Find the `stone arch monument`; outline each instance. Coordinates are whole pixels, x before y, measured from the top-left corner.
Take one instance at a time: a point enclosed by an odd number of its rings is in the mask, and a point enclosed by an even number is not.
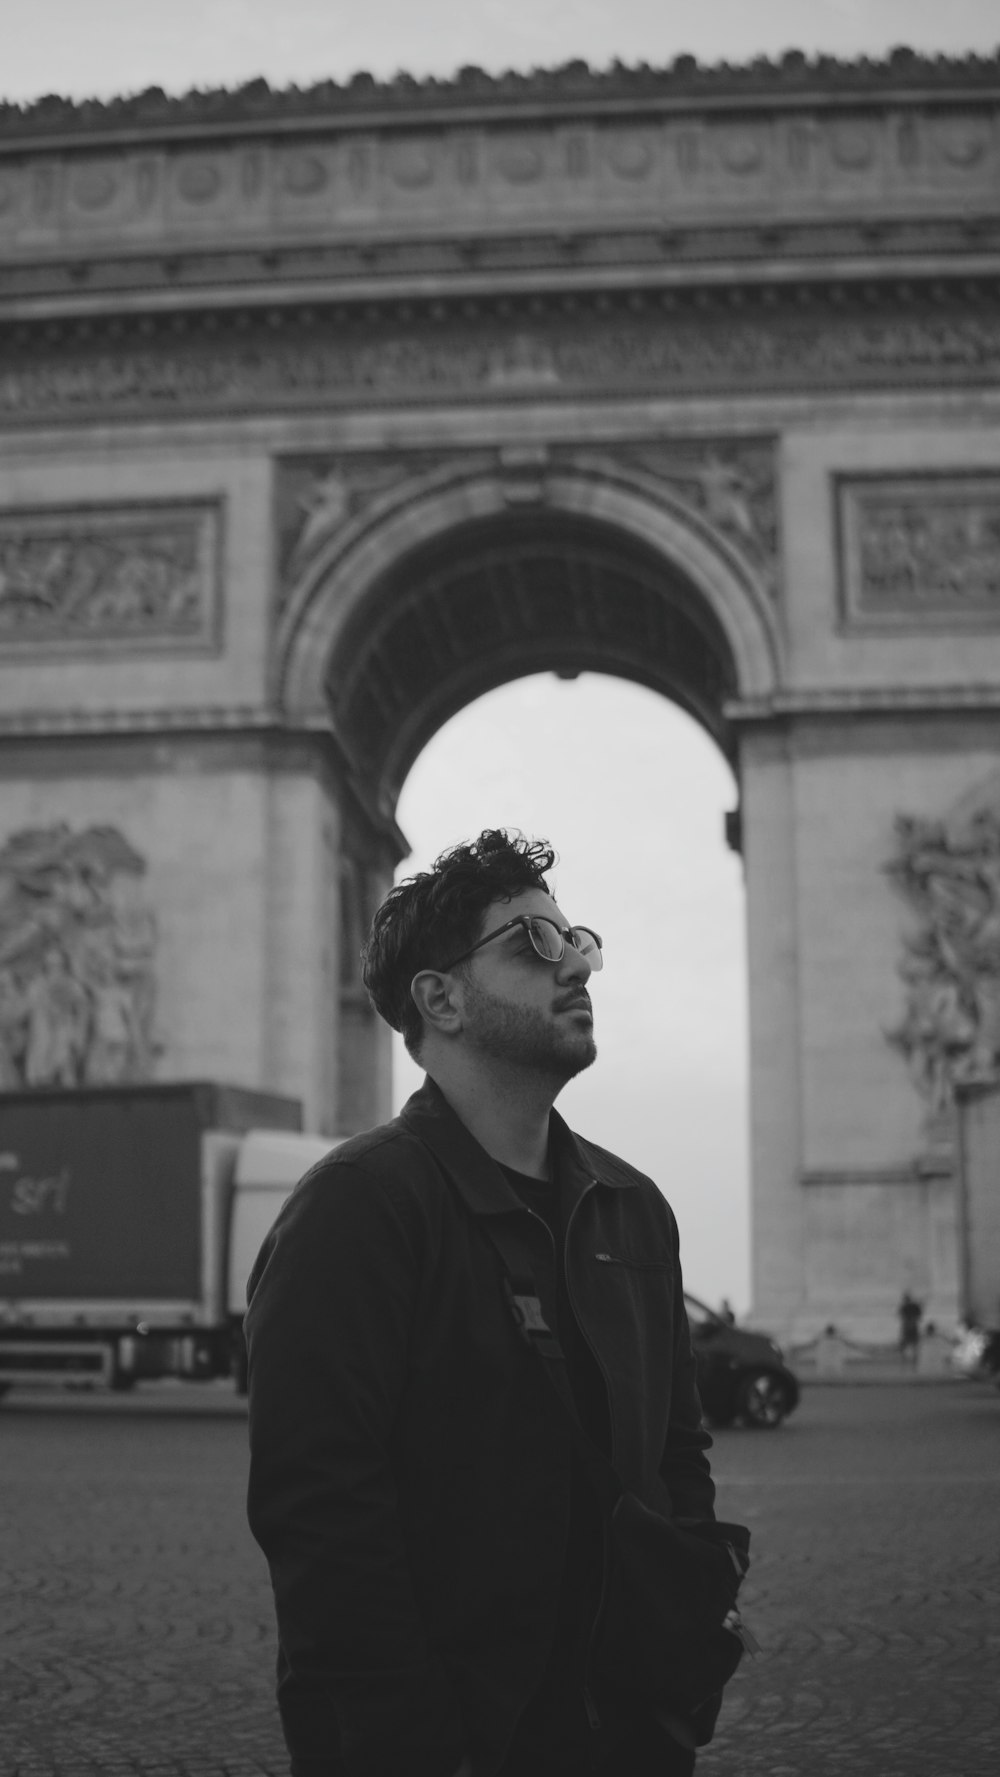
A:
[[[0,1083],[205,1075],[296,1093],[326,1130],[353,1128],[386,1110],[389,1057],[356,975],[370,910],[406,849],[394,811],[404,774],[434,729],[479,692],[529,670],[610,672],[642,682],[689,709],[731,760],[741,792],[730,835],[745,857],[750,968],[754,1288],[759,1318],[801,1337],[833,1320],[852,1333],[888,1336],[904,1283],[944,1322],[957,1305],[951,1106],[956,1080],[993,1076],[1000,1060],[1000,399],[1000,64],[926,62],[900,51],[885,65],[784,60],[774,66],[542,74],[266,90],[0,110]]]

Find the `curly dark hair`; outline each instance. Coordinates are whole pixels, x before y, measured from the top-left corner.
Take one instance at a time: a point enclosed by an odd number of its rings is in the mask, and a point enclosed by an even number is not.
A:
[[[473,842],[458,845],[438,856],[431,871],[418,873],[392,888],[376,911],[362,957],[364,982],[373,1006],[391,1027],[400,1032],[411,1055],[417,1057],[424,1033],[423,1022],[410,993],[411,981],[423,969],[443,968],[447,960],[471,947],[479,936],[482,917],[488,907],[536,887],[551,893],[544,877],[556,862],[556,854],[545,840],[528,840],[521,832],[487,828]]]

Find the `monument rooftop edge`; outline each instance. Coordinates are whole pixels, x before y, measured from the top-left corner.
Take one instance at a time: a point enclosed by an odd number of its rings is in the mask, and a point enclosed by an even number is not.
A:
[[[182,303],[193,285],[202,297],[236,287],[274,302],[283,286],[359,297],[439,286],[579,286],[590,281],[675,285],[742,275],[766,281],[783,277],[977,275],[996,267],[1000,240],[1000,57],[932,60],[899,51],[884,62],[843,63],[791,54],[779,62],[705,68],[684,57],[667,70],[615,67],[601,74],[577,62],[552,71],[492,76],[467,68],[450,80],[353,81],[274,91],[262,80],[236,90],[168,97],[156,89],[129,98],[75,103],[50,96],[30,106],[0,105],[0,314],[30,315],[34,303],[57,298],[65,312],[120,305],[160,288]]]

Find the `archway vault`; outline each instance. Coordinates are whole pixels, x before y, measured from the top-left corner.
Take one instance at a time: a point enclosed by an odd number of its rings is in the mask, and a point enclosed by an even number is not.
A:
[[[732,760],[736,743],[725,712],[731,699],[765,696],[776,687],[779,649],[773,605],[752,569],[726,537],[659,497],[605,475],[526,476],[523,463],[491,475],[453,473],[394,491],[361,518],[337,527],[310,560],[286,600],[282,639],[280,699],[287,720],[330,722],[369,808],[391,819],[406,773],[432,734],[457,711],[486,691],[525,674],[548,670],[569,678],[587,670],[615,675],[658,690],[696,718]]]

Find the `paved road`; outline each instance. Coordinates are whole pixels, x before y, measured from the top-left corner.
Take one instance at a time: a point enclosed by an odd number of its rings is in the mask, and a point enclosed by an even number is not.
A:
[[[796,1417],[776,1434],[718,1433],[715,1454],[721,1512],[752,1525],[756,1558],[745,1609],[765,1650],[731,1685],[718,1737],[699,1762],[700,1777],[996,1777],[1000,1758],[1000,1397],[974,1385],[813,1387]],[[129,1398],[74,1397],[46,1405],[13,1395],[0,1411],[0,1656],[0,1774],[18,1777],[284,1777],[286,1766],[271,1703],[272,1630],[266,1573],[243,1523],[245,1428],[240,1409],[225,1393],[152,1387]]]

